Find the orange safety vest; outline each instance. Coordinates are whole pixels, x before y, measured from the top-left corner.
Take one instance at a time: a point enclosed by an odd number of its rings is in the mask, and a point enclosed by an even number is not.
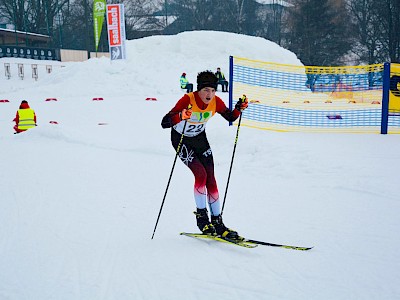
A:
[[[187,94],[190,98],[190,103],[192,106],[192,113],[191,118],[187,120],[187,122],[184,135],[191,137],[195,136],[199,134],[205,130],[206,124],[211,117],[216,113],[216,99],[215,97],[211,100],[206,109],[203,110],[199,108],[196,102],[195,97],[193,92]],[[185,122],[186,121],[182,121],[173,127],[176,131],[182,134]]]

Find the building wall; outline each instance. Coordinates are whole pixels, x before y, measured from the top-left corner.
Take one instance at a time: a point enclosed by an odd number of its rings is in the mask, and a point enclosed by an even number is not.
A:
[[[83,50],[74,50],[60,49],[61,61],[62,62],[80,62],[88,60],[89,58],[102,57],[110,57],[110,56],[109,52],[90,52]]]
[[[60,49],[60,54],[62,63],[63,62],[70,62],[74,61],[75,62],[86,61],[88,58],[88,53],[87,51],[77,50],[72,50]]]

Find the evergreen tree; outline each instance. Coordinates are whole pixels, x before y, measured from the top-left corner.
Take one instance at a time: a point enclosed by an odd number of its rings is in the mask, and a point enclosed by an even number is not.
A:
[[[306,65],[319,65],[323,66],[330,65],[341,65],[343,57],[350,49],[351,43],[349,28],[349,17],[345,5],[344,0],[294,0],[294,6],[289,10],[287,42],[287,47],[292,51],[297,54],[300,60]]]
[[[250,35],[256,35],[257,29],[263,26],[257,14],[257,9],[261,6],[256,0],[169,0],[169,9],[178,19],[167,29],[167,33],[176,33],[188,30],[213,30],[247,34]]]

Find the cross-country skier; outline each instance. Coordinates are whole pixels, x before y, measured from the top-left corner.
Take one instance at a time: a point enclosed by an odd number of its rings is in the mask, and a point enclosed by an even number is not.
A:
[[[179,156],[183,163],[187,165],[194,175],[195,179],[194,186],[194,196],[197,208],[195,213],[198,227],[204,234],[219,235],[229,238],[234,239],[239,237],[237,232],[226,227],[223,222],[221,214],[221,208],[217,184],[214,175],[214,166],[213,155],[208,141],[206,135],[205,129],[207,121],[217,112],[228,121],[231,122],[235,121],[243,110],[247,108],[248,102],[241,99],[235,104],[235,109],[231,110],[227,108],[222,99],[215,95],[218,80],[214,73],[210,71],[203,71],[198,74],[197,79],[197,91],[186,94],[179,100],[169,113],[164,116],[161,123],[163,128],[171,128],[171,140],[173,147],[177,150],[183,132],[183,139],[179,152]],[[209,206],[211,215],[211,222],[210,222],[206,205],[207,201]]]

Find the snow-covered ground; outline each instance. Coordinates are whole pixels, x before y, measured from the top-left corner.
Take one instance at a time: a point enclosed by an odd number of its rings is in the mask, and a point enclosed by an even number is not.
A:
[[[151,238],[175,155],[170,143],[170,131],[160,128],[161,119],[182,95],[178,78],[183,71],[193,83],[199,71],[220,67],[228,75],[228,55],[292,64],[301,64],[294,54],[264,39],[226,33],[201,31],[181,33],[175,36],[156,36],[127,42],[128,56],[127,61],[110,63],[105,57],[81,63],[66,63],[64,68],[55,67],[50,75],[39,76],[39,80],[0,77],[0,98],[11,102],[0,104],[0,300],[88,299],[174,299],[400,299],[400,258],[398,254],[400,219],[399,173],[400,167],[400,141],[397,135],[318,134],[270,132],[241,127],[224,214],[225,223],[246,237],[271,242],[316,247],[306,252],[259,246],[253,250],[210,241],[202,241],[180,236],[181,231],[197,231],[194,214],[193,176],[181,162],[177,162],[155,237]],[[237,127],[229,127],[219,115],[209,122],[207,131],[215,158],[216,174],[222,201]],[[12,120],[22,99],[27,99],[38,116],[38,127],[18,135],[13,135]],[[105,101],[91,101],[95,97],[103,97]],[[155,97],[158,101],[145,101],[149,97]],[[0,69],[7,59],[0,59]],[[219,94],[227,102],[227,94]],[[59,101],[44,101],[55,97]]]

